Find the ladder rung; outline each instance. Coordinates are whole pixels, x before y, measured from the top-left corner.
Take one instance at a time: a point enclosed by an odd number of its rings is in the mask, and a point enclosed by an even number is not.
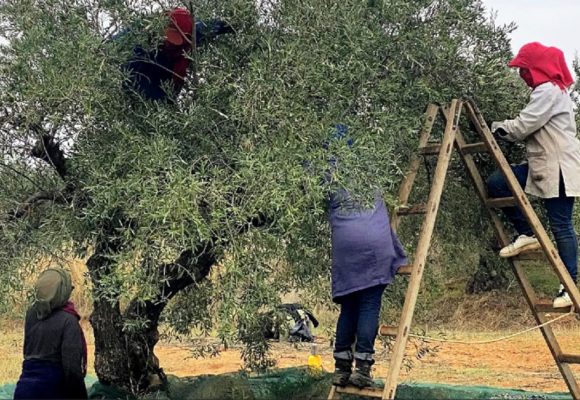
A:
[[[536,312],[549,313],[569,313],[571,310],[571,306],[567,307],[558,308],[554,308],[551,302],[550,303],[546,302],[538,302],[540,303],[536,303],[535,308]]]
[[[514,197],[507,197],[505,198],[488,198],[486,201],[486,205],[490,208],[503,208],[517,205],[516,201]]]
[[[561,354],[558,358],[559,361],[563,363],[567,363],[580,364],[580,354],[576,355],[572,354]]]
[[[398,327],[394,326],[388,326],[390,325],[381,324],[379,329],[379,333],[381,336],[385,336],[396,337],[398,332]]]
[[[488,149],[485,143],[481,142],[476,143],[468,144],[467,144],[461,147],[460,148],[461,153],[464,154],[472,154],[488,152]]]
[[[440,151],[441,145],[439,144],[430,144],[432,145],[428,145],[419,148],[419,153],[422,155],[438,155]]]
[[[397,209],[397,214],[401,216],[405,215],[409,215],[424,214],[427,212],[427,204],[416,204],[418,205],[408,206],[402,206]]]
[[[412,273],[413,267],[412,265],[404,265],[398,268],[400,269],[397,270],[397,274],[402,275],[409,275]]]
[[[361,396],[368,397],[382,398],[383,394],[383,388],[366,388],[360,389],[356,387],[352,386],[347,386],[345,387],[337,387],[336,392],[339,393],[355,395]]]

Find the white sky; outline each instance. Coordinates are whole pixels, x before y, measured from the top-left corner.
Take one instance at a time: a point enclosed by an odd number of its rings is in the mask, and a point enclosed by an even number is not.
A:
[[[572,73],[572,61],[576,55],[580,56],[580,0],[483,0],[486,8],[495,10],[497,14],[497,22],[502,23],[515,22],[519,28],[511,34],[512,48],[515,54],[523,44],[530,42],[537,41],[545,45],[559,47],[564,53]]]
[[[488,11],[494,10],[497,14],[497,23],[504,23],[515,22],[519,28],[511,34],[512,48],[515,55],[523,44],[534,41],[539,41],[546,45],[558,47],[563,50],[572,73],[572,61],[576,55],[580,56],[580,0],[482,0]],[[0,44],[5,42],[0,36]]]

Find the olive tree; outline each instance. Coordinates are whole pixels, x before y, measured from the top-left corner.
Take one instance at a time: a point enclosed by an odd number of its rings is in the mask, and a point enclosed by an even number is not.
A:
[[[197,0],[182,5],[192,8],[198,18],[222,18],[237,32],[220,38],[191,54],[192,64],[185,89],[175,104],[155,103],[124,92],[125,74],[120,67],[130,57],[133,45],[155,46],[163,30],[164,10],[181,4],[167,0],[148,2],[124,0],[4,0],[0,6],[0,28],[6,41],[0,51],[0,157],[0,280],[5,293],[20,294],[24,277],[33,274],[37,260],[85,257],[89,271],[94,309],[91,319],[95,340],[95,367],[99,380],[137,393],[148,389],[151,375],[161,372],[154,351],[161,316],[181,332],[196,327],[208,333],[212,328],[225,343],[236,339],[246,344],[243,356],[249,366],[257,368],[271,366],[262,336],[260,312],[289,291],[301,290],[309,300],[329,304],[329,232],[325,218],[326,193],[341,184],[365,201],[379,188],[391,202],[410,152],[415,148],[424,105],[466,95],[474,97],[491,118],[499,118],[517,107],[514,95],[522,89],[505,66],[511,55],[508,34],[514,26],[496,26],[479,0],[262,0]],[[327,151],[321,146],[339,122],[347,125],[355,144],[351,150],[343,140],[332,141]],[[322,183],[331,156],[340,160],[331,183]],[[110,38],[125,27],[138,27],[118,41]],[[10,307],[11,296],[2,296],[2,307]],[[171,301],[179,305],[163,313]]]

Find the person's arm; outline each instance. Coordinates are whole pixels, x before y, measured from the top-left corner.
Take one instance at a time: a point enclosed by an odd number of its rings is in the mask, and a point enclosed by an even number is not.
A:
[[[512,120],[506,120],[502,122],[493,122],[491,129],[493,133],[503,128],[504,133],[500,131],[501,138],[512,142],[519,141],[523,141],[530,135],[536,132],[546,124],[553,116],[553,106],[558,94],[558,90],[554,90],[554,87],[550,84],[545,84],[536,88],[532,93],[528,105],[520,112],[519,116]]]
[[[197,21],[195,25],[196,33],[195,31],[196,47],[201,45],[203,41],[208,40],[220,35],[228,33],[234,33],[233,28],[225,22],[220,20],[211,20],[207,21]]]
[[[62,365],[64,373],[65,385],[65,389],[69,398],[78,399],[87,399],[88,396],[84,380],[85,371],[83,369],[83,346],[81,328],[78,322],[74,317],[65,319],[64,330],[62,337],[61,353]]]

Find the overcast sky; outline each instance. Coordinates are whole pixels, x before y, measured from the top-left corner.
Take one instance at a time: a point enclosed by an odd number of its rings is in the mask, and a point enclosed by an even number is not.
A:
[[[488,9],[494,9],[497,13],[497,21],[501,23],[515,22],[519,27],[511,34],[512,48],[515,54],[522,45],[529,42],[538,41],[546,45],[559,47],[564,53],[570,68],[575,55],[580,55],[580,0],[482,0]]]
[[[580,55],[580,0],[482,0],[488,9],[497,11],[497,22],[502,23],[515,22],[519,28],[511,36],[513,50],[515,54],[523,44],[534,41],[539,41],[546,45],[558,47],[564,51],[567,62],[571,67],[575,54]]]

